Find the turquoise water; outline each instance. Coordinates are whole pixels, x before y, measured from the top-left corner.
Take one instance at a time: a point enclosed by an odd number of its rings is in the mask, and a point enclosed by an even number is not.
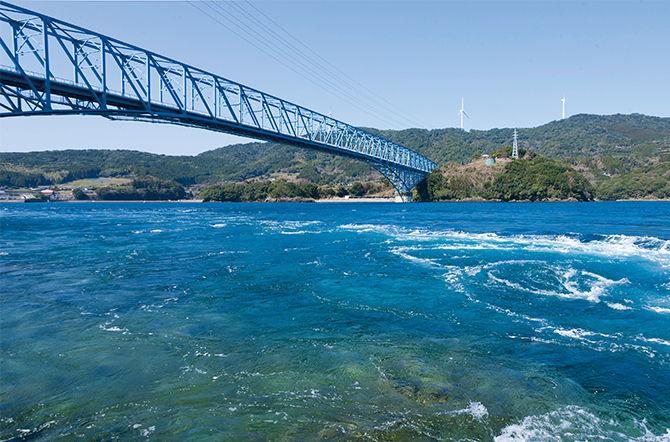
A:
[[[437,204],[337,203],[323,204],[9,204],[0,206],[1,440],[333,440],[562,441],[607,440],[670,441],[670,203],[619,203],[511,204],[483,203]]]

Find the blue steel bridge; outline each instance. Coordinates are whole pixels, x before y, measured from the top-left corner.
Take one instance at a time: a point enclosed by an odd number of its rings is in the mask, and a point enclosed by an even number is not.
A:
[[[168,123],[199,128],[322,151],[364,161],[389,179],[403,200],[409,200],[410,190],[438,166],[432,161],[409,149],[338,120],[192,66],[54,18],[0,1],[0,117],[38,115],[98,115],[114,120],[131,120]]]

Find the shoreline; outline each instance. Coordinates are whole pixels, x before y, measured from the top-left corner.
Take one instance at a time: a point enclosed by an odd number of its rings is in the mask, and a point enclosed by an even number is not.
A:
[[[361,202],[373,202],[377,203],[382,202],[380,203],[388,202],[395,203],[395,197],[383,197],[361,198],[350,198],[338,197],[329,198],[321,199],[314,200],[314,202],[319,203],[344,202],[360,203]]]
[[[498,200],[468,199],[420,202],[422,201],[412,201],[412,203],[584,203],[615,202],[670,202],[670,199],[646,198],[639,199],[625,199],[609,201],[601,200],[588,201],[566,200],[537,201],[523,200],[504,201]],[[302,203],[307,202],[324,203],[396,203],[395,197],[349,198],[335,197],[315,200],[303,200],[255,201],[244,201],[238,203]],[[45,201],[27,203],[30,204],[51,203],[62,204],[89,204],[93,203],[97,204],[104,203],[133,203],[137,204],[150,203],[203,203],[203,200],[197,199],[192,200],[149,200],[145,201],[131,200],[87,200]],[[25,200],[14,200],[0,200],[0,203],[17,204],[26,203]],[[212,201],[212,203],[218,203],[218,201]]]

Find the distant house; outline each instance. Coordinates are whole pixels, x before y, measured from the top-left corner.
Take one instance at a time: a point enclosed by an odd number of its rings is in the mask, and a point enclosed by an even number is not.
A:
[[[490,155],[486,154],[482,154],[481,157],[482,159],[486,159],[490,158]]]
[[[46,197],[51,197],[59,194],[57,193],[59,192],[49,189],[45,189],[40,191],[41,194]]]
[[[40,191],[41,195],[42,195],[43,199],[50,200],[56,200],[58,197],[59,192],[49,189],[45,189]]]

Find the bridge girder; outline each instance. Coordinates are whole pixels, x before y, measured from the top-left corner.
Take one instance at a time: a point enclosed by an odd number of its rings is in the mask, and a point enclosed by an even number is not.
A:
[[[222,77],[103,35],[5,2],[0,3],[0,117],[35,115],[98,115],[113,119],[127,119],[183,125],[319,150],[364,161],[388,178],[400,194],[407,194],[437,166],[430,160],[411,150],[348,124]]]

